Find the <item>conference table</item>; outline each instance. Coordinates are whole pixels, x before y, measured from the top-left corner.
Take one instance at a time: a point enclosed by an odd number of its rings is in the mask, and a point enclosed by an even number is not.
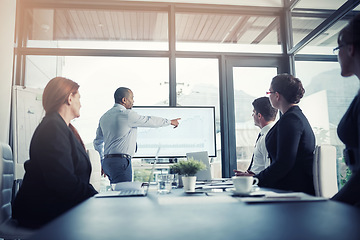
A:
[[[56,240],[106,240],[119,239],[130,240],[134,239],[161,240],[182,240],[197,239],[201,240],[224,239],[242,239],[311,240],[325,240],[360,239],[360,209],[341,203],[328,200],[321,200],[291,201],[257,202],[250,203],[244,202],[244,198],[234,197],[231,192],[214,192],[187,194],[181,189],[174,189],[168,194],[159,194],[155,191],[150,191],[146,197],[128,197],[90,198],[67,212],[39,230],[29,239],[38,240],[47,239]]]

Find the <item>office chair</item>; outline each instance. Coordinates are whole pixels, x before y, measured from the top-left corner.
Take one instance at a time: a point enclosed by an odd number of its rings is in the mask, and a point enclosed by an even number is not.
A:
[[[0,210],[0,238],[6,239],[25,239],[29,237],[34,231],[27,229],[19,227],[15,219],[11,219],[11,202],[13,195],[14,173],[14,163],[12,153],[10,146],[4,143],[0,143],[0,153],[1,157],[0,166],[1,175],[0,182],[1,193],[0,202],[1,209]]]
[[[314,155],[313,170],[314,184],[316,197],[317,196],[329,198],[338,192],[337,176],[336,161],[336,147],[329,145],[318,145],[315,149]]]
[[[92,166],[92,170],[90,178],[90,182],[93,186],[98,192],[100,191],[101,175],[101,167],[100,156],[98,152],[96,150],[92,149],[87,149],[87,153],[89,157]]]

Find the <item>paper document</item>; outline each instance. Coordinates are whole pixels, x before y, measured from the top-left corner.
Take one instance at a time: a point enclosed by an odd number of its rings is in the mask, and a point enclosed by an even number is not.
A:
[[[223,180],[219,181],[213,181],[205,183],[197,182],[196,190],[197,189],[218,189],[233,188],[233,182],[230,180]]]
[[[328,198],[318,197],[313,196],[300,192],[282,193],[278,193],[270,191],[257,191],[256,193],[257,195],[262,194],[264,195],[261,197],[253,197],[251,196],[247,197],[243,197],[237,198],[240,200],[247,203],[256,203],[277,202],[284,202],[305,201],[324,201]]]

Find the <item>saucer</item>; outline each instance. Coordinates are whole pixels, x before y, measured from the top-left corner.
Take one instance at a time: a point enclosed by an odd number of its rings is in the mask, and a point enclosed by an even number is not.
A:
[[[257,193],[250,191],[252,192],[244,193],[236,192],[234,189],[232,192],[232,196],[237,197],[263,197],[266,195],[264,194],[259,193],[255,194]]]
[[[250,195],[250,191],[249,193],[244,193],[233,191],[232,194],[233,196],[242,197],[249,197],[253,195]]]
[[[184,191],[186,195],[187,194],[199,194],[200,192],[200,194],[205,192],[203,191],[198,191],[194,190],[196,191]]]

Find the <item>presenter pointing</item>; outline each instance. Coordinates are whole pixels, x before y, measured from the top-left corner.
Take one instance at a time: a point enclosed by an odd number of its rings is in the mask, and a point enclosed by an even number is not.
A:
[[[180,118],[170,120],[165,118],[150,116],[143,116],[138,114],[132,110],[134,99],[133,93],[129,88],[121,87],[115,91],[114,96],[115,102],[114,106],[110,109],[100,118],[95,140],[93,141],[94,147],[100,154],[103,173],[107,175],[111,184],[121,182],[132,181],[132,174],[131,157],[135,154],[137,146],[136,141],[138,127],[145,127],[154,128],[172,125],[176,128],[179,124]]]

